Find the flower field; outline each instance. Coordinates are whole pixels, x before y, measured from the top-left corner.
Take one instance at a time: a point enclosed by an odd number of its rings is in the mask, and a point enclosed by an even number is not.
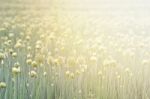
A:
[[[47,4],[43,2],[38,3],[38,1],[32,2],[29,0],[22,2],[18,0],[10,1],[1,1],[0,5],[0,79],[0,99],[150,99],[150,53],[149,49],[150,45],[149,23],[149,14],[144,16],[137,14],[139,12],[133,11],[135,14],[131,13],[126,10],[126,13],[116,12],[111,13],[113,10],[106,12],[101,9],[102,13],[85,11],[82,7],[77,10],[67,7],[72,10],[69,10],[63,6],[58,6],[57,3],[62,4],[57,0],[50,0]],[[50,2],[51,6],[48,5]]]

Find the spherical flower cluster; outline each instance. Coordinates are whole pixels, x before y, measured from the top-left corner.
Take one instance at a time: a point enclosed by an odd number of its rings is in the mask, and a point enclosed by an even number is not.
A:
[[[15,64],[14,62],[14,67],[19,67],[20,65],[19,61],[18,63],[17,61]]]
[[[38,77],[37,76],[37,73],[36,72],[32,70],[32,71],[29,72],[29,75],[34,78]]]
[[[32,64],[30,64],[34,67],[37,67],[38,65],[39,64],[35,61],[32,61]]]
[[[46,76],[47,74],[47,72],[44,72],[43,75]]]
[[[90,59],[91,63],[95,64],[97,61],[97,57],[95,56],[91,56]]]
[[[146,60],[143,60],[142,63],[143,66],[147,66],[150,65],[150,61]]]
[[[22,45],[21,43],[17,43],[15,46],[15,48],[19,48],[23,46]]]
[[[32,64],[32,59],[27,59],[26,62],[29,66],[30,65]]]
[[[12,73],[16,75],[21,72],[20,67],[13,67],[12,69]]]
[[[65,73],[68,78],[74,79],[75,78],[75,74],[73,72],[67,71],[65,72],[67,73]]]
[[[17,57],[17,53],[15,52],[13,52],[12,55],[12,57],[15,57],[13,58]]]
[[[0,88],[6,88],[6,83],[4,82],[0,82]]]
[[[30,35],[26,36],[26,40],[30,40],[32,38],[29,36]]]
[[[65,73],[68,78],[70,74],[70,71],[66,71],[66,73]]]

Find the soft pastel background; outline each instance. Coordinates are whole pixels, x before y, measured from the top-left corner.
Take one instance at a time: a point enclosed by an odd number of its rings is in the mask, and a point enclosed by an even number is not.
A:
[[[149,52],[150,44],[150,11],[150,0],[0,0],[0,99],[150,99],[150,50]]]

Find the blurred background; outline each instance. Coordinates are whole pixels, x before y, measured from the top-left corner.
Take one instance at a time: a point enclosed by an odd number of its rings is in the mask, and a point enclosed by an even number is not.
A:
[[[5,69],[0,69],[0,80],[4,83],[0,83],[0,87],[7,88],[2,92],[0,99],[12,99],[12,94],[15,99],[47,99],[63,99],[150,99],[150,81],[149,77],[150,63],[150,27],[150,1],[146,0],[0,0],[0,42],[2,42],[0,49],[1,63]],[[14,84],[14,79],[11,80],[12,77],[12,73],[16,73],[15,78],[20,72],[20,76],[18,75],[19,82]],[[30,63],[32,71],[30,69],[28,62]],[[31,92],[28,92],[23,91],[27,89]],[[18,67],[18,61],[20,63],[20,67]],[[13,66],[16,62],[17,66]],[[18,95],[17,92],[21,92]],[[20,97],[22,98],[15,98]]]

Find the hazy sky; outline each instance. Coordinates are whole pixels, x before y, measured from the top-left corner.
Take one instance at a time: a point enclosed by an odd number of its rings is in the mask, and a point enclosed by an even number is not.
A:
[[[146,7],[150,6],[150,0],[72,0],[68,1],[68,0],[67,1],[63,0],[65,1],[62,0],[62,2],[68,5],[72,6],[76,6],[81,5],[85,7],[88,6],[88,7],[103,6],[113,6],[126,7],[130,6],[141,7]]]
[[[127,11],[125,12],[131,11],[139,13],[139,14],[144,12],[145,13],[150,13],[150,0],[62,0],[61,2],[60,0],[61,7],[66,9],[68,10],[77,11],[84,10],[99,11],[101,10],[106,11],[117,11],[122,12]]]

